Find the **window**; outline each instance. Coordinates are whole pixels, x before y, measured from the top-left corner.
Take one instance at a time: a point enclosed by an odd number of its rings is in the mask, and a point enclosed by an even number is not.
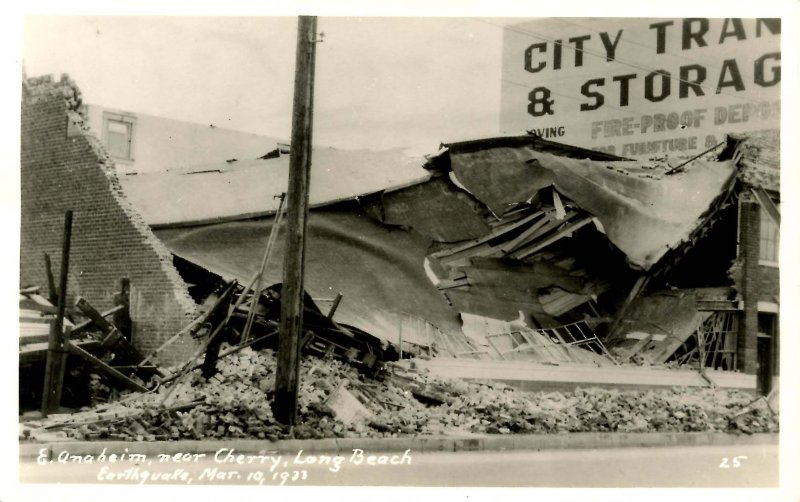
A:
[[[779,227],[769,216],[764,208],[760,209],[760,238],[759,261],[763,263],[774,264],[778,264],[779,242]]]
[[[135,116],[110,113],[104,113],[104,128],[103,133],[105,146],[108,154],[116,159],[125,160],[133,160],[133,140],[134,136]]]

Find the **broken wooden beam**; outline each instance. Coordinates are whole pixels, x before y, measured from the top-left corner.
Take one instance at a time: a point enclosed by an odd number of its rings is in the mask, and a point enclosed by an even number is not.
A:
[[[78,324],[71,330],[71,336],[76,336],[80,334],[85,331],[94,324],[93,320],[89,319]],[[100,315],[104,318],[108,317],[124,308],[121,304],[108,310],[101,312]]]
[[[232,293],[238,281],[233,280],[227,285],[225,290],[209,309],[194,319],[177,333],[167,340],[161,345],[142,359],[138,365],[144,365],[168,346],[175,342],[182,336],[193,332],[205,323],[218,309],[225,301],[228,295]],[[242,293],[239,298],[240,301],[248,290],[252,287],[252,282]],[[237,305],[242,302],[237,301]],[[256,280],[254,276],[253,282]]]
[[[68,352],[80,357],[94,366],[103,373],[108,376],[117,380],[132,390],[143,392],[148,392],[147,388],[126,376],[103,361],[94,356],[80,347],[72,343],[67,343],[66,346]]]
[[[19,301],[19,308],[22,310],[31,310],[43,313],[43,314],[56,315],[58,308],[52,305],[48,305],[42,304],[30,298],[26,298]]]
[[[94,324],[105,334],[110,333],[111,331],[116,329],[104,316],[88,303],[86,299],[79,297],[76,302],[76,307]]]
[[[343,295],[341,292],[338,292],[328,313],[326,317],[331,321],[336,311],[342,299]]]
[[[586,225],[592,222],[593,218],[592,216],[587,216],[579,220],[570,223],[550,237],[532,246],[526,247],[512,255],[514,258],[521,259],[531,255],[557,241],[569,234],[576,231]],[[554,221],[561,223],[558,219]]]

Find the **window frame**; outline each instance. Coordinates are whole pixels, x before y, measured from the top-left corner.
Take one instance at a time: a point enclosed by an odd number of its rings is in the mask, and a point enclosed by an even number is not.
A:
[[[780,237],[780,226],[774,223],[764,208],[759,207],[760,211],[759,254],[759,265],[770,267],[779,267]],[[771,243],[774,253],[767,257],[764,257],[764,250],[769,248]],[[771,231],[774,227],[774,233],[767,234],[768,227]],[[780,202],[776,201],[775,204],[780,210]],[[776,239],[770,239],[774,235]]]
[[[112,112],[104,111],[103,116],[103,127],[102,132],[103,136],[102,140],[107,153],[114,159],[126,163],[132,163],[134,160],[136,130],[136,117],[131,114],[119,112]],[[119,152],[112,152],[109,146],[110,132],[109,128],[112,123],[120,123],[126,125],[128,132],[127,156],[122,156],[116,154]]]

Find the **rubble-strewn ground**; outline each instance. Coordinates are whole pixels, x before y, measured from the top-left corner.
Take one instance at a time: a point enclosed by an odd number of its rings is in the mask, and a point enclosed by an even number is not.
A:
[[[613,432],[683,431],[774,432],[778,430],[778,419],[762,402],[741,413],[754,400],[751,394],[735,390],[689,388],[657,390],[607,390],[596,388],[578,389],[574,392],[522,392],[501,384],[436,379],[412,370],[390,369],[375,380],[365,377],[352,367],[336,360],[303,357],[299,396],[298,424],[292,431],[276,422],[271,409],[276,364],[275,353],[270,350],[257,351],[247,348],[218,362],[219,373],[207,381],[195,370],[171,394],[164,404],[165,387],[148,394],[130,395],[120,401],[64,416],[52,416],[46,421],[30,424],[34,431],[25,434],[35,439],[38,432],[45,430],[78,439],[168,440],[212,438],[258,438],[265,439],[345,437],[389,437],[419,434]],[[332,409],[344,410],[328,400],[332,393],[340,396],[343,387],[363,404],[361,419],[353,418],[349,412],[337,416]]]

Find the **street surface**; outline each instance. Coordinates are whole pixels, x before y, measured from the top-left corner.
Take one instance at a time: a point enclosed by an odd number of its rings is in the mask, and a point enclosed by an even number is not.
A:
[[[434,453],[394,453],[382,455],[369,451],[354,455],[319,454],[302,453],[260,458],[240,457],[241,465],[234,462],[238,452],[223,451],[215,460],[213,452],[202,458],[176,462],[149,459],[137,465],[131,462],[67,463],[38,464],[35,458],[20,461],[20,481],[24,483],[161,484],[309,485],[360,486],[515,487],[774,487],[778,484],[778,445],[724,446],[622,448],[598,450],[576,450]],[[164,473],[170,476],[168,481],[155,480]],[[384,465],[368,465],[370,461]]]

